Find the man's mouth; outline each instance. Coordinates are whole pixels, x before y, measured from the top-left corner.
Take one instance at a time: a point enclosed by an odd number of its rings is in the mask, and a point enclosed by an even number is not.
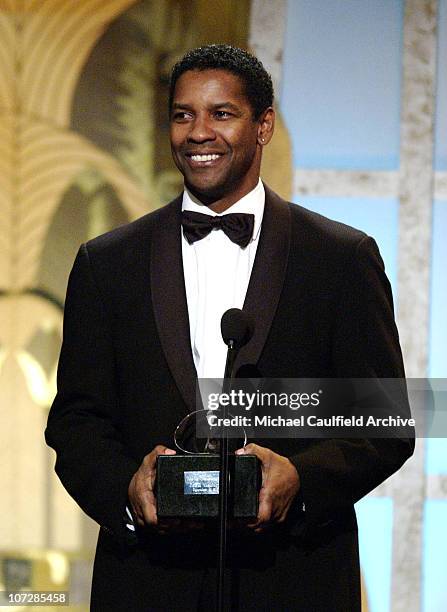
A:
[[[202,162],[213,161],[218,159],[222,156],[219,154],[195,154],[189,156],[192,161],[197,162]]]
[[[219,152],[206,152],[202,153],[190,152],[186,152],[185,156],[191,168],[198,168],[196,169],[212,167],[217,164],[219,164],[224,154]]]

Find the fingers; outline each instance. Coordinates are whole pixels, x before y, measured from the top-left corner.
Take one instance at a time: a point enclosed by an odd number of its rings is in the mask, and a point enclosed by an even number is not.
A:
[[[151,489],[151,485],[147,480],[144,473],[147,469],[141,467],[135,474],[129,487],[128,497],[132,507],[133,512],[137,520],[138,526],[143,526],[146,524],[156,524],[157,520],[156,513],[155,498]]]
[[[273,505],[272,504],[272,499],[268,492],[265,491],[265,489],[261,489],[259,497],[259,502],[258,513],[257,518],[255,522],[247,525],[257,533],[259,533],[265,530],[271,522]]]
[[[144,457],[143,462],[147,467],[152,468],[155,466],[158,455],[175,455],[176,451],[167,447],[163,445],[157,445],[149,454]]]
[[[257,520],[250,526],[256,533],[260,533],[266,529],[272,520],[272,515],[274,508],[274,498],[272,495],[272,490],[269,484],[269,474],[271,461],[274,454],[271,450],[251,442],[245,448],[245,453],[256,455],[261,462],[262,476],[262,483],[259,498],[259,503]]]
[[[154,488],[156,476],[156,461],[158,456],[163,454],[168,455],[175,455],[176,451],[165,446],[161,445],[157,445],[152,451],[145,456],[139,468],[131,480],[128,491],[128,495],[131,506],[139,526],[149,525],[156,526],[158,522],[156,508],[156,501],[154,493]]]
[[[257,456],[261,463],[262,471],[262,487],[259,496],[259,501],[258,514],[255,522],[249,523],[246,525],[257,533],[265,530],[271,520],[273,507],[271,496],[267,487],[268,477],[268,471],[272,453],[270,450],[255,443],[251,443],[242,448],[237,450],[236,454],[240,455],[245,454],[251,454]]]
[[[276,453],[267,448],[251,443],[243,449],[238,449],[237,454],[247,453],[256,455],[262,464],[262,485],[259,496],[259,506],[257,520],[249,525],[256,533],[264,530],[272,523],[281,523],[285,521],[292,502],[300,487],[299,476],[295,467],[287,458]]]
[[[129,485],[128,492],[128,497],[133,514],[139,526],[144,526],[144,517],[139,501],[137,489],[137,484],[138,470],[133,476]]]
[[[155,453],[156,455],[157,456],[161,454],[172,455],[176,454],[176,451],[167,447],[163,445],[157,445],[151,452],[151,453]]]
[[[237,450],[235,454],[251,454],[256,455],[263,464],[269,460],[269,456],[273,452],[268,449],[264,447],[254,443],[250,443],[243,448]]]
[[[156,506],[155,497],[152,492],[146,491],[141,495],[141,508],[143,515],[145,523],[151,525],[155,525],[158,523],[158,519],[156,510]]]

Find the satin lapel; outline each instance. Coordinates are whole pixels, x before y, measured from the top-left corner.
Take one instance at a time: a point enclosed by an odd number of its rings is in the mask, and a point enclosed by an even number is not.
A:
[[[260,237],[255,260],[243,308],[252,318],[254,322],[254,333],[252,338],[246,346],[242,348],[235,362],[235,372],[242,365],[256,365],[260,357],[274,318],[283,286],[288,261],[291,232],[291,216],[288,204],[265,186],[266,197],[264,213]]]
[[[181,196],[160,210],[159,225],[152,241],[151,262],[151,288],[154,313],[161,343],[168,365],[183,398],[190,410],[195,410],[195,396],[196,374],[191,348],[188,312],[183,270],[180,227],[181,217]]]

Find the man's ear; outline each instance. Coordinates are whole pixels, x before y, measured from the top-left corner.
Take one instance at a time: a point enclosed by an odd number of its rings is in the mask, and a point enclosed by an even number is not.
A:
[[[275,112],[273,107],[268,107],[261,115],[259,119],[258,134],[258,141],[259,145],[263,146],[269,143],[273,135],[274,130],[275,118]]]

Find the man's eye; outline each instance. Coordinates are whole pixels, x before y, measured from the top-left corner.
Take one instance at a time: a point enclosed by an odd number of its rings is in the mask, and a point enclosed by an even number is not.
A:
[[[185,111],[178,111],[173,114],[172,119],[175,121],[185,121],[190,117],[190,113],[188,113]]]
[[[217,110],[219,111],[215,111],[215,114],[216,118],[221,119],[226,119],[230,117],[231,117],[231,113],[227,111],[223,110]]]

